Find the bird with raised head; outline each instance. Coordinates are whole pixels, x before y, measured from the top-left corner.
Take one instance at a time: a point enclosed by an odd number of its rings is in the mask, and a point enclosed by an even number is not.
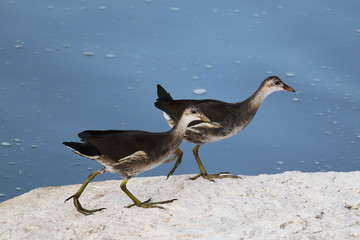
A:
[[[177,152],[179,146],[185,135],[185,132],[189,123],[195,121],[202,121],[209,122],[209,120],[198,107],[192,106],[188,106],[182,110],[181,116],[171,130],[164,132],[150,132],[134,130],[108,130],[102,131],[90,130],[84,131],[78,134],[82,142],[63,142],[63,144],[70,148],[76,153],[82,156],[95,160],[104,165],[102,169],[91,173],[77,192],[65,200],[65,202],[72,198],[77,211],[86,215],[105,209],[103,208],[90,210],[83,208],[79,201],[80,196],[90,181],[99,174],[105,172],[110,172],[119,174],[124,179],[120,187],[134,203],[127,207],[136,206],[146,208],[163,208],[158,204],[172,203],[175,199],[157,202],[151,202],[151,199],[143,202],[139,200],[125,187],[129,179],[145,171],[152,169],[165,162],[167,162],[170,156]]]
[[[277,76],[270,76],[265,79],[257,90],[250,97],[243,101],[234,103],[229,103],[212,99],[194,100],[188,99],[174,100],[171,96],[161,85],[157,84],[157,90],[158,98],[155,103],[156,107],[163,111],[165,119],[171,127],[175,126],[179,120],[182,112],[187,106],[192,105],[200,107],[205,115],[212,121],[207,123],[196,121],[190,123],[186,131],[184,139],[189,142],[194,143],[193,153],[201,173],[190,179],[194,180],[201,176],[206,179],[211,180],[215,178],[238,178],[238,176],[229,174],[228,172],[222,172],[215,174],[208,174],[203,165],[198,154],[198,148],[202,145],[228,138],[238,133],[248,125],[267,96],[275,92],[284,90],[294,92],[296,91],[286,84]],[[172,170],[169,172],[168,177],[173,174],[175,170],[181,162],[182,156],[182,151],[178,148],[176,152],[178,157]]]

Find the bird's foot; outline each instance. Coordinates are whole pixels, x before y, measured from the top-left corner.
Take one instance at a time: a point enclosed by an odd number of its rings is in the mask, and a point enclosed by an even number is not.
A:
[[[136,206],[144,208],[157,208],[164,209],[163,207],[156,205],[159,204],[165,204],[170,203],[178,199],[173,199],[164,201],[156,202],[151,202],[151,198],[146,201],[142,202],[138,204],[133,203],[133,204],[126,206],[126,208],[130,208],[134,206]]]
[[[197,178],[202,177],[210,181],[213,181],[214,183],[214,179],[231,178],[240,178],[241,180],[241,177],[234,175],[233,175],[228,172],[219,172],[221,173],[213,174],[205,174],[201,173],[189,179],[192,180],[196,180]]]
[[[73,198],[74,206],[76,207],[77,211],[85,215],[90,215],[94,213],[94,212],[101,211],[107,208],[102,208],[90,210],[86,209],[82,207],[79,201],[79,196],[76,195],[78,194],[75,194],[71,196],[64,201],[65,202],[71,199],[72,198]]]

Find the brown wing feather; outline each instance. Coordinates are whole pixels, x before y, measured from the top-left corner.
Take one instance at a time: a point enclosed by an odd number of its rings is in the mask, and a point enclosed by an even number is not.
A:
[[[154,104],[158,108],[165,112],[168,115],[176,122],[178,122],[184,110],[190,105],[194,105],[200,108],[205,115],[213,122],[220,122],[229,114],[233,111],[234,105],[231,103],[227,103],[222,101],[211,99],[196,100],[192,99],[186,99],[174,100],[171,96],[161,85],[157,85],[157,90],[158,98]],[[190,126],[195,124],[193,122]]]
[[[82,141],[90,144],[97,148],[100,153],[113,160],[117,161],[134,153],[138,151],[143,151],[148,154],[151,150],[155,148],[158,143],[164,138],[164,133],[151,133],[143,131],[129,130],[131,131],[123,130],[107,130],[105,131],[86,131],[79,133],[79,137],[81,137]]]
[[[184,109],[190,105],[194,105],[200,108],[205,115],[213,122],[221,122],[228,114],[232,112],[233,104],[220,101],[212,99],[206,99],[202,100],[174,100],[171,102],[167,102],[162,104],[162,108],[159,108],[166,113],[173,119],[178,122]]]

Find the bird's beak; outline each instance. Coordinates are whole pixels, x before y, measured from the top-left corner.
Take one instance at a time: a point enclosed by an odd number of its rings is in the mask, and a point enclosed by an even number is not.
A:
[[[200,117],[202,121],[207,122],[211,122],[210,119],[205,116],[206,115],[204,115],[202,113]]]
[[[295,90],[291,87],[287,85],[284,83],[283,89],[291,92],[295,92]]]

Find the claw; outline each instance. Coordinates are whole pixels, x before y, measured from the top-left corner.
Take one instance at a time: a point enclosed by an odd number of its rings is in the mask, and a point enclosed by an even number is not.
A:
[[[213,174],[205,174],[201,173],[189,179],[191,180],[195,180],[200,177],[202,177],[210,181],[214,182],[214,179],[232,178],[236,178],[242,179],[241,177],[234,175],[228,173],[230,172],[219,172],[221,173]]]
[[[130,208],[134,206],[145,208],[157,208],[164,209],[163,207],[159,206],[156,205],[158,204],[163,204],[170,203],[178,199],[173,199],[164,201],[156,202],[151,202],[151,198],[143,202],[140,202],[126,187],[126,185],[128,180],[126,177],[121,184],[120,187],[130,198],[134,203],[130,205],[126,206],[126,208]]]
[[[157,204],[163,204],[170,203],[178,199],[173,199],[164,201],[156,202],[151,202],[151,198],[146,201],[139,203],[141,204],[136,204],[134,203],[130,205],[126,206],[126,208],[130,208],[134,206],[136,206],[144,208],[156,208],[165,209],[161,206],[157,206]]]
[[[65,199],[64,203],[73,198],[73,202],[75,207],[76,207],[77,211],[85,215],[89,215],[94,213],[95,212],[102,210],[106,208],[101,208],[92,210],[84,209],[81,205],[79,201],[79,199],[82,193],[85,189],[89,182],[97,175],[103,172],[104,170],[104,168],[97,171],[90,173],[89,175],[83,184],[77,192],[73,195]]]
[[[76,195],[73,195],[68,198],[63,202],[65,202],[71,199],[72,198],[73,198],[74,204],[75,208],[76,206],[77,211],[85,215],[90,215],[94,213],[94,212],[101,211],[107,208],[102,208],[90,210],[83,208],[78,199],[80,198],[75,194]]]
[[[193,153],[200,170],[200,174],[197,175],[189,179],[191,180],[195,180],[201,176],[202,177],[210,181],[214,182],[214,180],[212,179],[219,178],[217,179],[228,178],[240,178],[241,180],[241,177],[234,175],[233,175],[228,172],[222,172],[215,174],[208,174],[203,165],[198,154],[198,150],[200,146],[201,145],[196,145],[193,149]]]

